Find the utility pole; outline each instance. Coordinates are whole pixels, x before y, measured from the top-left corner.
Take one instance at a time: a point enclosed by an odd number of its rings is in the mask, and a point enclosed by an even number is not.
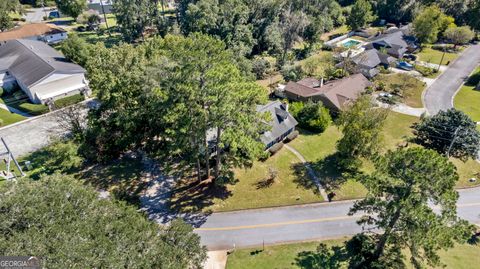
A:
[[[9,158],[5,161],[6,163],[6,172],[5,176],[8,180],[17,178],[16,177],[13,173],[13,176],[10,176],[10,164],[12,160],[23,178],[25,175],[17,161],[10,150],[3,138],[4,137],[0,138],[0,139],[4,146],[7,151],[0,154],[1,155],[7,155],[8,157]]]
[[[438,64],[437,73],[440,71],[440,68],[443,62],[446,52],[446,46],[443,47],[443,52],[441,60],[439,66]]]
[[[447,153],[447,158],[451,157],[450,156],[450,152],[457,137],[458,133],[461,128],[460,126],[458,127],[457,127],[454,133],[453,139],[452,140],[449,146]]]
[[[110,37],[111,35],[109,27],[107,18],[105,12],[104,7],[103,0],[100,0],[100,4],[101,4],[102,11],[106,26],[108,34],[109,34]]]

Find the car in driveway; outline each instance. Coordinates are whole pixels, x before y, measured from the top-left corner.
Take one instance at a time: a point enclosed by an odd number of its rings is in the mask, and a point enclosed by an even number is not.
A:
[[[415,61],[417,60],[417,56],[413,54],[405,54],[403,57],[403,58],[408,60]]]
[[[414,66],[413,65],[403,61],[399,62],[398,62],[396,67],[403,70],[410,71],[414,70]]]

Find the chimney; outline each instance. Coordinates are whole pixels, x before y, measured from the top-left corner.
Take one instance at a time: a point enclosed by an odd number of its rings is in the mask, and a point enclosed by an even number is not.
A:
[[[324,86],[324,78],[322,77],[320,81],[320,88]]]
[[[287,112],[288,112],[289,105],[288,102],[284,101],[281,106],[281,108]]]

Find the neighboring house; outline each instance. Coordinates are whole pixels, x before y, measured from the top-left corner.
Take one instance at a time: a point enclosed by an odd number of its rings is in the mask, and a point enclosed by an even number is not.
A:
[[[372,78],[376,76],[380,72],[379,67],[388,68],[394,64],[398,60],[393,57],[383,53],[375,49],[371,49],[365,51],[351,59],[353,64],[356,71],[363,74],[366,78]],[[338,67],[343,67],[343,63],[341,63]]]
[[[78,65],[67,61],[65,57],[48,45],[43,42],[23,39],[18,40],[0,41],[0,87],[7,89],[17,84],[28,96],[33,103],[40,103],[44,104],[65,97],[81,93],[87,96],[91,93],[88,86],[88,82],[85,78],[85,70]]]
[[[392,28],[388,29],[385,33],[379,35],[371,38],[368,43],[365,47],[367,50],[372,49],[376,49],[397,58],[402,58],[406,52],[414,52],[418,47],[415,43],[415,38],[410,35],[410,26],[405,26],[401,28]]]
[[[304,79],[297,82],[289,82],[284,89],[284,94],[288,99],[296,101],[306,101],[310,100],[315,101],[321,101],[326,107],[335,112],[342,111],[348,102],[356,100],[360,94],[364,92],[366,88],[372,86],[372,83],[362,74],[356,74],[351,76],[336,80],[330,81],[326,83],[310,78]]]
[[[261,140],[264,144],[267,149],[271,148],[275,144],[283,141],[288,135],[294,131],[296,126],[298,123],[292,115],[288,111],[288,104],[285,104],[279,101],[272,101],[265,105],[257,105],[257,112],[262,113],[269,112],[271,119],[267,124],[271,126],[271,129],[265,132],[261,136]]]
[[[39,40],[51,44],[57,43],[62,41],[68,38],[68,35],[66,31],[52,24],[38,23],[33,24],[27,24],[13,29],[9,31],[0,32],[0,41],[4,41],[11,40],[20,39]]]
[[[87,0],[87,9],[96,11],[100,14],[112,14],[113,12],[113,1],[111,0]],[[102,6],[103,4],[103,8]]]

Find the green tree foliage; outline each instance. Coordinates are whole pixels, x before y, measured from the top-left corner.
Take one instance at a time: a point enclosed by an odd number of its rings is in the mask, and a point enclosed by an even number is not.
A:
[[[87,62],[89,58],[94,56],[90,49],[92,47],[84,40],[86,39],[81,38],[74,34],[70,34],[68,39],[62,42],[60,46],[60,49],[64,55],[67,59],[80,65],[85,67]]]
[[[303,69],[300,65],[284,65],[281,71],[281,73],[283,77],[286,81],[297,81],[302,79],[305,75],[305,73]]]
[[[354,103],[341,113],[338,123],[342,128],[343,136],[337,143],[337,149],[346,167],[356,165],[359,157],[363,157],[367,158],[375,156],[382,144],[381,130],[388,115],[388,111],[380,108],[374,108],[372,101],[370,96],[365,95],[361,97]]]
[[[153,23],[153,12],[158,9],[158,6],[155,6],[153,1],[145,0],[134,1],[128,0],[115,0],[114,5],[115,15],[117,20],[117,24],[124,40],[128,42],[132,42],[142,37],[147,26],[151,26]]]
[[[404,262],[405,257],[398,245],[389,245],[385,247],[381,256],[377,258],[372,257],[374,256],[377,240],[379,240],[379,235],[372,234],[360,233],[352,237],[345,245],[346,254],[351,268],[358,268],[393,269],[402,269],[406,268]],[[370,265],[361,265],[366,263]]]
[[[413,29],[416,36],[421,43],[432,43],[436,42],[438,38],[448,27],[453,25],[454,20],[452,17],[445,15],[439,7],[435,5],[433,5],[423,9],[415,18],[413,22]]]
[[[58,8],[62,13],[72,17],[75,19],[87,8],[87,2],[82,0],[55,0],[55,2]]]
[[[401,249],[407,248],[411,255],[411,262],[415,268],[422,268],[424,263],[434,267],[441,264],[437,251],[453,247],[454,242],[465,242],[470,235],[471,229],[467,222],[459,219],[456,214],[456,204],[459,194],[453,189],[458,178],[455,166],[444,157],[434,151],[420,148],[401,149],[388,153],[376,163],[376,171],[371,175],[363,178],[362,182],[368,190],[367,197],[355,203],[349,214],[363,212],[367,214],[358,221],[358,224],[383,231],[383,234],[371,234],[369,240],[373,240],[374,247],[366,246],[368,251],[362,251],[363,248],[356,248],[357,252],[363,253],[363,257],[352,260],[350,265],[354,268],[378,268],[372,266],[395,253],[398,257]],[[398,258],[393,261],[399,265],[387,268],[404,268],[403,260]],[[430,203],[434,204],[439,210],[432,209]]]
[[[326,108],[320,103],[307,102],[296,114],[296,118],[299,123],[299,126],[304,129],[316,132],[324,132],[331,122],[332,120],[328,109]]]
[[[200,245],[200,238],[192,232],[192,227],[179,220],[175,220],[166,228],[148,220],[134,208],[112,199],[101,199],[95,190],[70,177],[56,174],[37,181],[21,180],[17,183],[9,183],[0,185],[1,208],[0,213],[0,255],[35,255],[41,257],[49,268],[202,268],[202,263],[206,257],[205,251]]]
[[[476,31],[480,31],[480,16],[477,15],[480,14],[480,0],[472,0],[470,3],[469,7],[466,12],[464,16],[466,23],[470,26]]]
[[[463,159],[466,159],[470,157],[475,158],[480,150],[480,133],[476,128],[476,123],[467,115],[461,111],[454,109],[450,109],[446,111],[441,111],[437,114],[431,117],[422,118],[422,120],[414,125],[414,132],[417,142],[428,148],[433,149],[443,154]]]
[[[12,12],[14,12],[20,13],[24,11],[23,10],[18,0],[1,0],[0,3],[0,32],[3,31],[7,30],[13,27],[12,17],[11,19],[10,14]]]
[[[413,18],[416,11],[420,5],[420,1],[414,0],[371,0],[372,3],[378,17],[387,21],[396,23],[403,22],[403,23],[410,22]]]
[[[444,34],[446,38],[448,38],[455,46],[467,43],[473,39],[475,35],[473,31],[471,30],[469,26],[455,27],[457,26],[453,27],[450,27],[446,30]]]
[[[356,0],[356,1],[351,10],[350,16],[348,16],[346,22],[350,29],[355,30],[360,29],[365,27],[374,20],[375,20],[375,16],[373,15],[372,8],[371,4],[366,0]]]

